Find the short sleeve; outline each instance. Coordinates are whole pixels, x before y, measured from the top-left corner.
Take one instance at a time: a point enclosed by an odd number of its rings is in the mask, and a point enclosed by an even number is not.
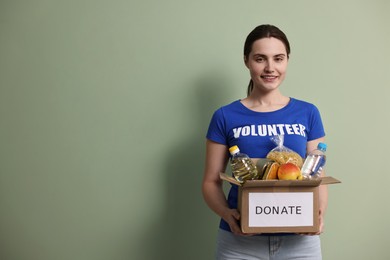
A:
[[[313,105],[311,112],[310,118],[310,122],[309,126],[310,128],[308,132],[308,141],[314,140],[325,136],[325,132],[322,121],[320,113],[317,107]]]
[[[206,137],[210,140],[221,144],[227,145],[227,140],[226,125],[224,115],[222,110],[221,108],[217,110],[216,110],[213,115],[210,122]]]

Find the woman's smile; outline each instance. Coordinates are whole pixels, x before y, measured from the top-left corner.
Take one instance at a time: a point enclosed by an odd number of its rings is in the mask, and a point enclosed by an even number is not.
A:
[[[277,78],[278,80],[278,76],[272,75],[261,75],[260,77],[266,82],[274,82]]]

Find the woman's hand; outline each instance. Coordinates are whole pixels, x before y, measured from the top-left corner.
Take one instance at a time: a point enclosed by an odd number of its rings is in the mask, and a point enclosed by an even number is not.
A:
[[[227,209],[224,213],[222,217],[229,225],[232,232],[233,233],[236,235],[241,235],[243,234],[240,228],[239,223],[240,217],[240,213],[236,210],[238,209]]]
[[[236,235],[246,236],[250,236],[257,235],[254,233],[244,233],[242,232],[239,224],[240,218],[240,213],[236,210],[238,209],[227,209],[222,218],[228,223],[232,233]]]
[[[319,218],[319,231],[315,233],[299,233],[297,234],[304,235],[319,235],[323,233],[324,229],[324,216],[321,212],[321,210],[320,210],[318,218]]]

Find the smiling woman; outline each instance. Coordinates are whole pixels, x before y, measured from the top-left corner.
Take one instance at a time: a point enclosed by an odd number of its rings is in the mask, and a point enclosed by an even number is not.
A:
[[[217,259],[268,259],[273,255],[274,245],[273,241],[281,246],[276,249],[278,256],[287,256],[282,259],[321,259],[321,251],[320,240],[318,236],[304,236],[297,234],[262,234],[255,236],[244,234],[240,227],[240,214],[237,209],[238,187],[233,185],[226,200],[219,177],[219,172],[225,172],[228,160],[228,148],[236,145],[251,158],[265,158],[273,146],[270,136],[281,134],[285,136],[284,141],[291,149],[302,157],[318,143],[323,141],[325,134],[318,108],[307,102],[285,96],[280,92],[279,87],[285,79],[290,51],[289,43],[284,33],[276,27],[271,25],[262,25],[257,27],[248,35],[244,48],[244,61],[251,78],[248,88],[248,96],[217,109],[212,117],[207,134],[206,149],[206,158],[203,182],[203,194],[206,202],[211,209],[221,217],[220,227],[217,243]],[[323,225],[322,221],[327,205],[327,187],[320,189],[320,208],[318,215],[321,230]]]

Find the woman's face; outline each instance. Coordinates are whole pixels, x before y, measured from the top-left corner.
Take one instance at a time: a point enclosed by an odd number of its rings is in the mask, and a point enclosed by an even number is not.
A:
[[[288,57],[285,46],[281,40],[271,37],[269,38],[263,38],[255,41],[252,46],[252,49],[248,57],[245,58],[245,63],[250,72],[251,78],[254,84],[254,92],[257,89],[263,92],[268,92],[278,88],[285,78],[288,62]]]

